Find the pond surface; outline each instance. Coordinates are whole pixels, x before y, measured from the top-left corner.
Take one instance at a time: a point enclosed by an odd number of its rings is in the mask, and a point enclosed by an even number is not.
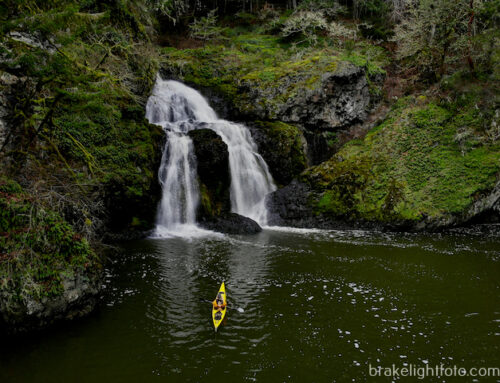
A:
[[[414,378],[369,377],[368,366],[439,365],[465,367],[500,367],[500,245],[498,239],[452,235],[397,234],[343,231],[266,230],[257,236],[214,236],[195,238],[150,239],[125,244],[106,272],[106,290],[98,310],[88,317],[72,323],[64,324],[31,337],[2,340],[0,347],[0,382],[246,382],[327,382],[418,381]],[[224,279],[230,305],[225,322],[216,335],[211,320],[211,303]],[[441,377],[424,380],[440,382],[475,381],[470,378]],[[481,382],[500,381],[492,377],[476,379]]]

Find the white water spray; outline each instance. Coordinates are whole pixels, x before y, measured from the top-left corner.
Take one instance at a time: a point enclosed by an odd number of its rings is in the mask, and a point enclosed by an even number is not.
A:
[[[196,209],[199,202],[199,193],[197,181],[196,164],[192,141],[185,133],[200,128],[207,128],[216,132],[228,146],[231,181],[231,199],[232,211],[255,220],[262,225],[267,224],[267,211],[265,207],[265,196],[276,189],[266,163],[260,155],[248,129],[244,125],[218,119],[217,115],[200,93],[179,82],[158,78],[146,108],[146,116],[150,122],[162,126],[168,135],[159,173],[159,177],[163,192],[162,200],[158,213],[156,234],[161,235],[172,230],[177,231],[181,228],[191,230],[196,229],[195,222]]]

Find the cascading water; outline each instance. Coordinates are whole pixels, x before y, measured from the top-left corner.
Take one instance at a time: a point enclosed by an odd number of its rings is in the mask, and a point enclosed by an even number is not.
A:
[[[199,199],[195,168],[195,159],[193,153],[193,145],[189,137],[175,132],[167,132],[167,146],[164,151],[162,161],[159,172],[159,177],[163,192],[163,196],[157,219],[159,225],[167,227],[171,227],[183,223],[190,225],[195,224],[195,215],[196,209]]]
[[[164,231],[177,230],[181,227],[195,227],[196,210],[199,200],[199,192],[197,183],[196,164],[192,141],[185,133],[200,128],[207,128],[216,132],[228,146],[231,181],[231,197],[232,211],[239,214],[253,219],[262,225],[266,225],[267,215],[265,204],[265,196],[276,189],[266,163],[260,155],[248,129],[243,125],[219,119],[214,111],[200,93],[176,81],[158,78],[146,108],[146,116],[150,122],[162,126],[167,133],[167,140],[159,173],[163,194],[157,221],[157,234],[161,235]]]

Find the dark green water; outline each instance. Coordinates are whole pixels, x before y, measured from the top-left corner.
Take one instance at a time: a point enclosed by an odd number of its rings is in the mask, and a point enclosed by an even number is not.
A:
[[[399,379],[369,377],[368,366],[438,365],[468,367],[500,367],[500,247],[498,239],[461,236],[390,234],[359,232],[291,232],[265,231],[259,235],[186,239],[145,240],[126,244],[108,269],[105,294],[97,311],[85,319],[56,327],[30,338],[3,339],[0,348],[0,382],[246,382],[388,382]],[[211,321],[211,305],[202,300],[213,300],[222,279],[226,282],[229,301],[236,309],[228,310],[226,324],[215,335]],[[440,382],[470,382],[472,378],[441,377],[424,380]],[[491,377],[476,379],[481,382],[500,381]],[[400,381],[419,381],[415,377]]]

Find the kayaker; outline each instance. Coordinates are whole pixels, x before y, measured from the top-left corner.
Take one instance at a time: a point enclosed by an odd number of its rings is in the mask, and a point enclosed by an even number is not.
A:
[[[223,297],[222,299],[222,294],[219,293],[217,297],[213,302],[214,309],[222,310],[222,309],[226,307],[226,305],[224,302]]]

